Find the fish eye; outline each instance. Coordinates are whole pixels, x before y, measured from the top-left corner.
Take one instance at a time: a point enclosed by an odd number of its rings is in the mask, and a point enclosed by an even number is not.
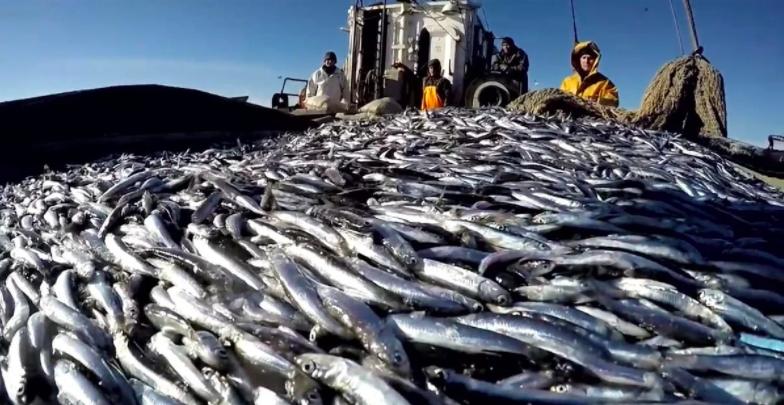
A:
[[[311,401],[318,401],[320,398],[320,396],[318,392],[312,391],[307,394],[307,398]]]
[[[484,310],[484,306],[480,303],[474,303],[476,304],[472,305],[473,310],[477,312],[480,312]]]
[[[509,302],[509,298],[504,295],[502,295],[497,298],[497,300],[498,304],[503,306],[508,304]]]
[[[417,262],[416,258],[412,257],[409,257],[408,259],[408,263],[411,265],[416,264]]]
[[[403,360],[403,356],[398,352],[394,352],[392,357],[393,363],[398,364],[402,362]]]
[[[311,373],[315,371],[316,367],[315,363],[312,361],[308,360],[302,364],[302,368],[304,372],[309,373]]]
[[[447,376],[447,374],[445,370],[440,368],[438,368],[434,370],[434,376],[440,379],[444,379],[445,380]]]

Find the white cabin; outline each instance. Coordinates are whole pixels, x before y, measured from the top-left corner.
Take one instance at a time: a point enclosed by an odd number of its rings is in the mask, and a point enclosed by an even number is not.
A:
[[[462,104],[463,93],[469,81],[487,70],[494,47],[492,34],[486,31],[478,16],[479,2],[472,0],[454,0],[450,1],[421,1],[416,4],[405,2],[386,2],[362,7],[361,2],[348,10],[349,49],[345,66],[353,103],[360,104],[379,97],[399,98],[401,89],[400,82],[401,78],[397,69],[391,67],[394,62],[404,63],[421,77],[426,75],[428,60],[440,59],[444,76],[453,83],[453,103]]]

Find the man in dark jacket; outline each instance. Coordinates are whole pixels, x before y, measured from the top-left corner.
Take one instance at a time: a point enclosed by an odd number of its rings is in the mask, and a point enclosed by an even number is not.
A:
[[[494,58],[492,65],[492,70],[501,72],[516,82],[520,82],[520,95],[528,91],[528,78],[529,60],[527,54],[521,49],[516,46],[512,38],[504,37],[501,41],[501,50]]]

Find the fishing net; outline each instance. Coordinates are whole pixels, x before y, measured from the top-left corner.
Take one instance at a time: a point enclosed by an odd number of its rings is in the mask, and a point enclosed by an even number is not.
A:
[[[629,111],[621,108],[604,106],[579,98],[556,89],[547,89],[529,92],[514,100],[508,107],[513,110],[539,115],[564,114],[574,117],[589,117],[600,118],[655,130],[676,132],[689,136],[726,137],[726,106],[723,79],[720,73],[701,55],[693,55],[680,58],[666,64],[660,68],[645,91],[640,109],[636,111]]]
[[[577,97],[554,88],[539,90],[529,92],[523,95],[509,104],[508,108],[517,111],[538,115],[559,115],[564,114],[576,118],[590,117],[595,118],[602,118],[618,122],[629,123],[634,113],[623,109],[605,106]]]

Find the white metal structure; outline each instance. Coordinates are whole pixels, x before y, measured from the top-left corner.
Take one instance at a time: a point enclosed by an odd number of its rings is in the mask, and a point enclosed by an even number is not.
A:
[[[364,6],[360,2],[348,10],[349,46],[345,70],[349,78],[349,87],[353,103],[361,104],[372,99],[386,96],[398,98],[401,90],[401,78],[398,70],[391,67],[394,62],[401,62],[423,78],[429,59],[440,59],[444,76],[453,83],[453,103],[462,105],[464,92],[470,81],[487,71],[493,50],[493,33],[486,32],[477,12],[481,6],[477,1],[469,0],[445,1],[393,2]]]

